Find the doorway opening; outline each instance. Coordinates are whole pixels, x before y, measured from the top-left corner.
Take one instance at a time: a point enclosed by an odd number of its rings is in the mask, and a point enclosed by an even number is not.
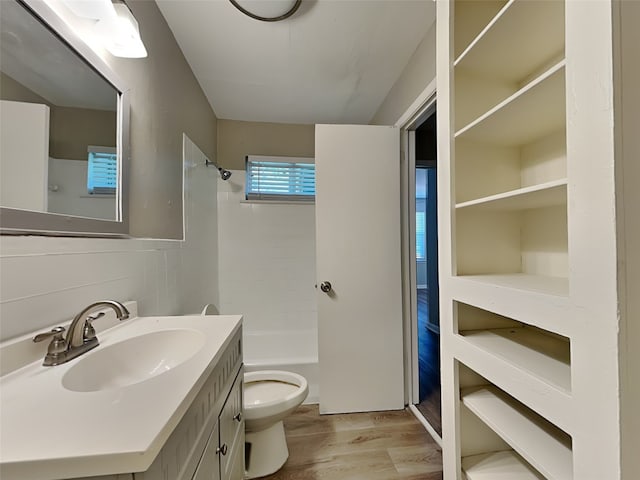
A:
[[[439,314],[437,203],[437,160],[436,109],[434,101],[425,108],[407,128],[408,176],[408,199],[410,271],[409,285],[411,304],[411,357],[412,385],[409,402],[414,412],[425,424],[432,435],[441,438],[442,434],[441,415],[441,386]]]
[[[442,436],[441,415],[440,352],[439,317],[438,252],[437,211],[437,178],[436,115],[434,111],[425,121],[416,128],[415,139],[415,170],[416,188],[415,192],[416,252],[416,280],[418,365],[419,387],[417,408],[438,435]]]

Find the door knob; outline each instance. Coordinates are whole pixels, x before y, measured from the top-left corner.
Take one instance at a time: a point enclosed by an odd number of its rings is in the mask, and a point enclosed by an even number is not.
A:
[[[332,290],[332,286],[330,282],[326,281],[325,281],[320,284],[320,288],[324,293],[328,293]]]

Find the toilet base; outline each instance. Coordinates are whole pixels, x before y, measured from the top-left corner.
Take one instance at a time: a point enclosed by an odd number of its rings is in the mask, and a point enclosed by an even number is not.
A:
[[[274,473],[282,467],[288,458],[289,454],[285,436],[283,422],[279,421],[270,427],[266,429],[256,432],[245,432],[245,442],[251,445],[249,453],[245,475],[245,479],[252,479],[266,476]]]

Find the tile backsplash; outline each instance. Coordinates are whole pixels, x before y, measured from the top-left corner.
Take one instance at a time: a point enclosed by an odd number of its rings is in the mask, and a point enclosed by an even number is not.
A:
[[[179,242],[167,242],[132,240],[38,237],[2,237],[2,250],[0,260],[0,339],[4,340],[45,327],[72,317],[84,306],[99,299],[138,300],[140,311],[146,314],[164,314],[177,313],[180,307],[177,291],[170,291],[166,265],[180,257]]]

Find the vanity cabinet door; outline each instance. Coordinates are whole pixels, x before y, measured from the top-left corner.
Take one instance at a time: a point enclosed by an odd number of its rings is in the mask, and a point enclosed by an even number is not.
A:
[[[219,434],[219,425],[216,423],[207,443],[199,464],[196,470],[192,480],[221,480],[220,471],[219,454],[217,453]]]
[[[245,459],[244,439],[244,435],[242,435],[242,438],[236,442],[236,446],[233,450],[231,457],[227,465],[227,474],[228,476],[226,480],[243,480],[245,471],[244,459]]]
[[[242,415],[243,401],[242,393],[243,375],[243,370],[241,369],[236,378],[219,418],[220,432],[220,449],[225,448],[226,454],[220,456],[220,468],[222,479],[227,480],[242,480],[244,471],[244,419]],[[239,462],[240,468],[237,467]]]

